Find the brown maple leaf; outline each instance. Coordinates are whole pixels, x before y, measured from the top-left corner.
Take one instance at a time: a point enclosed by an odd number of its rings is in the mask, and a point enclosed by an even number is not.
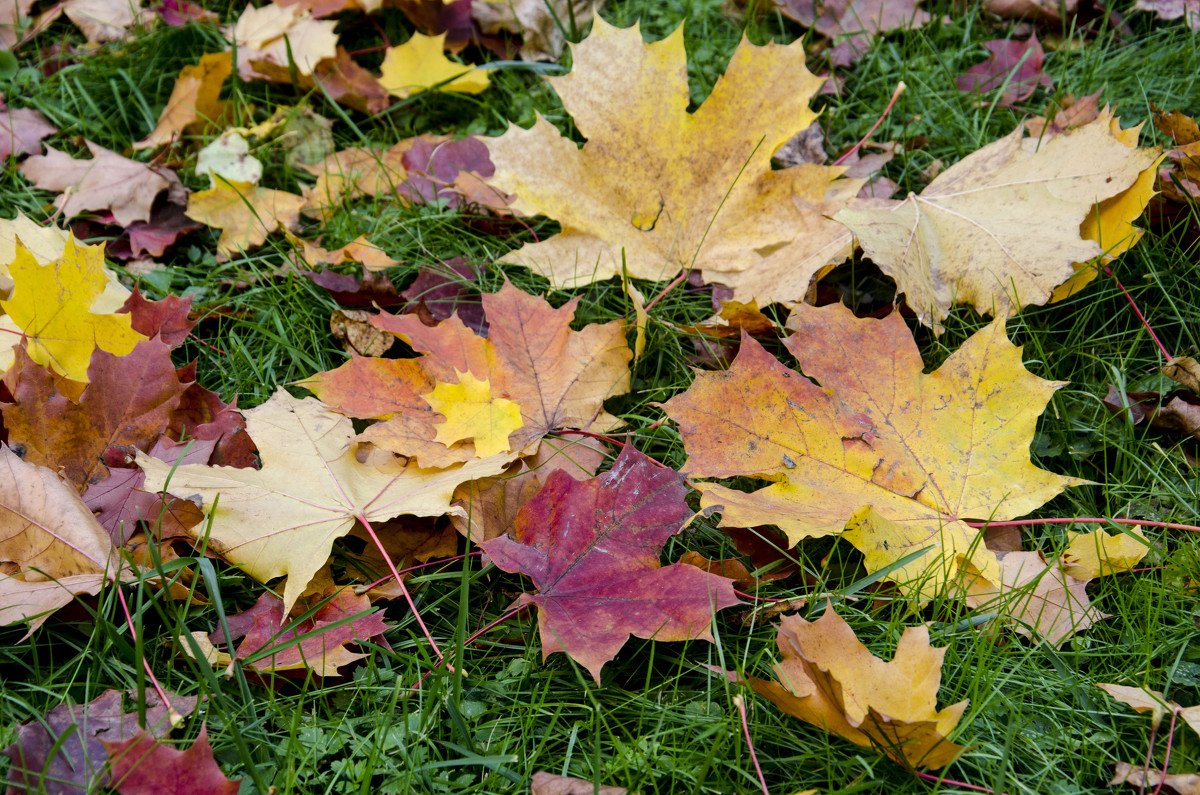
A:
[[[659,557],[663,544],[685,526],[693,514],[685,502],[686,486],[682,477],[627,445],[608,473],[580,482],[561,470],[551,474],[543,488],[519,511],[512,534],[483,542],[482,547],[499,569],[528,575],[539,588],[536,594],[523,594],[515,603],[537,605],[543,657],[562,651],[589,671],[599,684],[601,667],[615,656],[631,635],[659,640],[713,639],[710,630],[713,611],[739,603],[730,581],[682,563],[662,567]]]
[[[57,131],[38,110],[26,108],[19,109],[8,107],[0,98],[0,159],[5,160],[11,155],[40,154],[42,149],[41,140]]]
[[[159,193],[170,188],[172,183],[164,174],[142,163],[133,161],[89,141],[86,145],[94,157],[89,160],[77,160],[62,152],[47,146],[47,154],[30,156],[21,166],[21,172],[39,188],[61,192],[56,203],[67,219],[88,211],[110,211],[119,225],[127,226],[136,221],[150,221],[152,204]]]
[[[1022,367],[1020,349],[1008,341],[1001,320],[976,333],[937,370],[926,376],[917,346],[898,311],[881,320],[858,318],[840,303],[821,308],[800,306],[787,323],[795,333],[784,342],[811,380],[782,365],[750,337],[744,338],[737,358],[727,372],[700,373],[689,390],[664,404],[668,415],[678,423],[689,458],[683,470],[693,477],[757,477],[773,484],[750,494],[713,483],[698,483],[705,511],[722,511],[722,526],[777,525],[793,544],[805,537],[842,534],[863,552],[868,571],[881,569],[922,548],[927,552],[887,575],[924,599],[938,593],[965,558],[991,582],[1000,582],[1000,566],[963,519],[1012,519],[1029,511],[1080,480],[1043,471],[1030,462],[1029,447],[1040,412],[1061,384],[1040,379]]]

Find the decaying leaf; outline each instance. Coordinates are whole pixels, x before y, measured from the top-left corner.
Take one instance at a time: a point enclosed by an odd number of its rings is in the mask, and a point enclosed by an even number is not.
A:
[[[853,230],[864,250],[896,284],[921,322],[939,329],[954,303],[971,304],[980,314],[1008,315],[1027,305],[1046,303],[1055,288],[1073,275],[1075,265],[1102,255],[1106,247],[1081,235],[1081,227],[1094,205],[1129,188],[1159,158],[1158,150],[1130,148],[1113,130],[1111,115],[1103,114],[1096,120],[1067,133],[1041,139],[1023,138],[1024,128],[978,150],[940,174],[920,195],[912,194],[889,209],[839,211],[835,217]]]
[[[508,254],[501,261],[530,266],[557,286],[575,287],[622,273],[638,279],[667,280],[690,265],[702,269],[708,282],[750,271],[768,262],[788,262],[793,282],[804,285],[794,299],[802,298],[814,273],[848,253],[848,239],[826,250],[811,241],[846,232],[822,216],[842,205],[827,205],[830,192],[853,196],[861,183],[849,179],[834,183],[842,169],[809,164],[772,172],[769,161],[776,150],[816,118],[807,103],[822,83],[805,69],[802,45],[756,47],[744,40],[707,100],[691,115],[682,28],[658,43],[644,44],[638,26],[618,30],[597,17],[590,37],[572,47],[573,69],[567,76],[548,78],[587,142],[581,149],[540,116],[532,130],[511,127],[502,137],[488,141],[496,171],[491,185],[517,197],[511,207],[520,213],[548,215],[562,223],[561,233]]]
[[[793,615],[783,615],[776,639],[782,659],[773,667],[778,682],[727,672],[732,681],[743,681],[786,713],[865,747],[875,747],[904,767],[942,768],[965,749],[946,739],[954,730],[968,704],[965,700],[938,711],[936,705],[945,648],[932,648],[926,626],[905,628],[891,662],[885,662],[866,649],[846,622],[830,607],[813,623]]]
[[[21,165],[21,172],[39,188],[61,192],[55,203],[69,219],[86,211],[110,211],[119,225],[126,226],[136,221],[150,221],[152,204],[159,193],[170,188],[171,184],[167,177],[143,163],[131,160],[89,141],[87,146],[93,156],[91,160],[78,160],[48,146],[46,155],[33,155]]]
[[[1086,591],[1087,581],[1074,578],[1057,560],[1048,561],[1039,551],[997,553],[1000,572],[1000,579],[983,578],[973,571],[964,572],[964,588],[968,605],[987,612],[997,612],[1013,621],[1014,630],[1021,635],[1040,638],[1055,646],[1106,616],[1090,604]]]
[[[296,226],[305,200],[302,196],[249,184],[219,180],[215,188],[190,194],[186,213],[189,218],[223,231],[217,245],[218,259],[225,260],[233,254],[247,251],[262,244],[270,234],[282,226],[289,228]]]
[[[356,521],[378,521],[399,515],[436,516],[454,512],[449,503],[455,488],[464,481],[500,473],[511,459],[502,456],[476,460],[441,470],[423,469],[411,462],[361,463],[356,456],[351,421],[311,398],[297,400],[281,389],[269,401],[245,413],[247,430],[258,446],[262,470],[187,465],[174,468],[139,451],[138,464],[147,474],[146,489],[160,492],[168,481],[175,495],[200,497],[211,520],[211,535],[205,529],[208,546],[261,582],[288,574],[282,597],[288,613],[315,574],[328,560],[334,539],[345,535]]]
[[[722,511],[722,526],[777,525],[793,544],[806,537],[842,534],[864,553],[867,571],[876,571],[924,548],[929,551],[887,575],[923,599],[938,593],[962,561],[968,561],[992,583],[1000,580],[999,564],[964,518],[1003,519],[1019,517],[1080,480],[1044,471],[1033,465],[1028,454],[1038,415],[1061,384],[1042,380],[1023,368],[1020,349],[1008,341],[1002,319],[976,333],[937,370],[927,376],[913,338],[897,311],[882,320],[856,318],[841,304],[818,308],[800,305],[787,323],[795,333],[784,342],[811,380],[783,366],[751,338],[744,338],[734,364],[724,372],[700,373],[689,390],[664,404],[668,415],[678,423],[689,458],[683,470],[693,478],[751,476],[773,484],[750,494],[713,483],[699,483],[704,511]]]
[[[685,500],[686,488],[683,477],[635,451],[631,445],[626,446],[608,473],[580,482],[561,470],[550,475],[543,489],[520,510],[512,533],[480,544],[501,570],[526,574],[537,584],[538,594],[523,594],[515,604],[536,604],[543,657],[562,651],[590,672],[598,684],[602,666],[614,657],[631,635],[665,641],[697,639],[713,641],[710,629],[713,612],[738,603],[730,581],[682,563],[662,567],[658,556],[667,539],[682,529],[693,515]]]
[[[578,30],[585,30],[604,0],[505,0],[501,2],[472,2],[471,17],[484,34],[506,32],[519,35],[521,39],[520,57],[529,61],[558,61],[567,45],[563,31],[573,25]]]
[[[450,61],[444,54],[445,32],[431,37],[415,31],[407,43],[387,49],[381,68],[380,84],[391,94],[403,98],[429,89],[474,94],[483,91],[490,84],[486,71],[477,69],[471,64],[461,64]]]
[[[331,313],[330,324],[333,337],[340,342],[347,352],[360,357],[381,357],[395,344],[395,338],[376,328],[372,323],[374,313],[365,310],[339,309]]]
[[[103,264],[103,247],[79,244],[70,236],[59,258],[45,265],[39,264],[34,255],[20,243],[16,246],[14,259],[8,269],[14,284],[11,297],[0,304],[17,329],[25,335],[26,350],[31,360],[73,381],[86,384],[92,353],[98,348],[119,357],[129,353],[143,336],[133,330],[130,316],[112,313],[117,307],[101,307],[98,302],[109,293],[109,275]]]

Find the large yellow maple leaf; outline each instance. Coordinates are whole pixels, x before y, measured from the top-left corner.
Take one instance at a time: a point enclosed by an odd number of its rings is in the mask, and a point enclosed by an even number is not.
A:
[[[544,214],[559,221],[563,231],[550,239],[524,246],[501,261],[530,266],[557,286],[577,286],[626,272],[635,278],[663,280],[694,264],[709,280],[755,268],[768,260],[787,262],[806,271],[793,279],[805,285],[824,266],[846,255],[844,244],[813,258],[808,238],[818,238],[817,249],[828,247],[831,233],[844,234],[839,225],[803,208],[826,207],[827,195],[844,169],[809,164],[772,172],[769,160],[777,149],[816,118],[807,103],[822,83],[806,69],[802,44],[754,46],[744,39],[708,99],[693,113],[688,113],[689,95],[682,28],[657,43],[644,44],[638,26],[618,30],[597,17],[591,36],[572,47],[574,69],[567,76],[548,78],[587,142],[581,149],[540,116],[530,131],[515,127],[488,143],[496,170],[490,184],[501,192],[517,194],[513,209],[528,214]]]
[[[120,357],[130,353],[138,342],[147,338],[132,329],[130,314],[113,314],[114,306],[107,304],[101,310],[97,301],[111,292],[110,280],[105,268],[102,246],[81,245],[70,236],[59,259],[44,265],[40,264],[32,253],[18,241],[14,258],[8,269],[14,284],[11,298],[0,303],[12,324],[25,334],[27,353],[33,361],[73,381],[86,383],[88,366],[96,347]],[[10,361],[10,350],[0,361]]]
[[[938,330],[954,304],[969,304],[982,314],[1010,315],[1026,305],[1047,303],[1055,289],[1074,275],[1075,265],[1101,256],[1116,240],[1100,243],[1081,234],[1081,227],[1095,206],[1131,187],[1161,154],[1158,150],[1131,148],[1121,134],[1114,134],[1111,116],[1102,115],[1094,121],[1069,132],[1040,139],[1023,137],[1025,126],[971,154],[938,176],[926,189],[884,209],[842,209],[834,217],[852,229],[864,251],[896,284],[921,322]]]
[[[740,527],[774,523],[795,543],[806,537],[843,534],[863,552],[868,571],[883,569],[920,550],[929,549],[887,575],[920,599],[935,596],[967,561],[991,583],[1001,582],[1000,564],[964,519],[1014,519],[1080,481],[1041,470],[1031,462],[1028,451],[1039,415],[1060,383],[1045,381],[1023,368],[1020,349],[1007,340],[1002,319],[977,332],[936,371],[925,375],[918,347],[896,311],[883,320],[859,319],[840,304],[822,308],[800,305],[788,322],[795,333],[784,342],[811,380],[784,366],[750,337],[744,339],[738,356],[728,371],[699,374],[691,389],[665,403],[668,415],[678,423],[689,457],[684,471],[695,477],[750,476],[774,482],[751,494],[714,483],[698,483],[704,510],[722,511],[722,525]]]
[[[245,413],[247,430],[259,448],[262,470],[192,465],[173,466],[139,452],[138,464],[146,473],[146,491],[167,489],[186,497],[199,496],[212,520],[207,542],[209,547],[262,582],[287,574],[283,610],[287,613],[328,558],[334,540],[347,534],[359,519],[374,523],[400,515],[437,516],[462,511],[449,505],[454,491],[460,483],[500,473],[515,456],[495,456],[441,469],[422,468],[398,458],[378,465],[357,459],[352,422],[313,398],[295,399],[281,389],[269,401]],[[196,531],[209,533],[202,524]]]

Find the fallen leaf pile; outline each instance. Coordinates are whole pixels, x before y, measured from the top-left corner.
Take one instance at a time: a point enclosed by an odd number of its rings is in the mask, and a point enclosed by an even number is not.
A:
[[[1082,480],[1035,466],[1031,451],[1040,417],[1064,383],[1040,378],[1005,322],[1023,309],[1069,299],[1142,238],[1137,220],[1149,206],[1184,207],[1200,198],[1200,127],[1182,111],[1153,111],[1168,151],[1138,146],[1141,127],[1124,128],[1097,94],[1034,105],[1028,121],[934,175],[923,190],[894,200],[908,144],[863,142],[827,166],[810,54],[831,70],[851,66],[881,34],[900,35],[935,21],[917,2],[778,0],[777,12],[820,34],[810,45],[741,42],[707,98],[692,106],[682,28],[647,44],[638,26],[615,28],[583,0],[279,0],[217,16],[183,0],[147,8],[108,0],[67,0],[30,21],[31,2],[0,12],[0,43],[15,45],[63,13],[92,43],[122,41],[139,25],[208,26],[216,49],[184,65],[132,144],[118,152],[58,129],[38,110],[0,105],[0,154],[71,230],[23,217],[0,222],[0,625],[25,625],[28,637],[73,601],[94,609],[103,589],[138,582],[163,599],[201,600],[196,573],[220,560],[223,578],[251,578],[257,595],[168,637],[171,652],[253,684],[350,675],[398,629],[383,611],[420,610],[409,589],[412,561],[476,566],[511,614],[536,611],[542,661],[559,652],[596,682],[631,640],[717,642],[716,629],[755,588],[792,588],[769,613],[745,612],[743,623],[826,604],[817,620],[781,615],[773,680],[754,676],[749,653],[715,670],[797,718],[912,769],[947,767],[968,749],[953,741],[968,701],[937,709],[945,650],[912,615],[936,599],[1013,643],[1060,645],[1107,617],[1086,590],[1097,578],[1128,574],[1162,547],[1152,531],[1066,533],[1037,549],[981,526],[1025,517]],[[139,715],[128,696],[111,690],[87,704],[64,704],[15,729],[8,778],[13,793],[53,778],[66,792],[235,793],[197,717],[184,750],[165,741],[196,701],[148,694]],[[205,364],[177,360],[195,329],[240,310],[212,292],[165,297],[187,240],[214,243],[214,254],[188,252],[191,266],[231,268],[230,289],[286,277],[330,302],[330,331],[348,352],[346,362],[289,384],[246,412],[199,383]],[[437,134],[437,109],[476,101],[507,79],[508,59],[557,60],[567,48],[565,18],[592,31],[570,47],[570,69],[540,71],[566,111],[490,137]],[[846,566],[904,602],[907,626],[873,652],[843,618],[851,608],[816,592],[806,555],[816,538],[842,538],[856,549]],[[985,42],[989,57],[958,78],[958,88],[996,107],[1022,106],[1054,85],[1040,40]],[[1200,365],[1180,355],[1163,372],[1184,387],[1168,394],[1112,388],[1102,405],[1130,425],[1200,438]],[[496,239],[523,234],[485,262],[414,246],[390,253],[383,208],[389,202]],[[858,287],[829,274],[860,251],[896,284],[896,303],[861,317],[848,308]],[[993,317],[928,373],[912,328],[937,341],[958,304]],[[690,385],[655,382],[652,338],[663,329],[690,338],[680,356],[699,366]],[[403,41],[360,51],[341,41],[345,31],[383,16],[385,4],[409,18]],[[683,282],[712,294],[715,317],[673,325],[660,319],[662,298]],[[264,110],[249,105],[241,81],[270,81],[331,102]],[[1168,711],[1198,729],[1197,714],[1146,689],[1101,685],[1137,711]],[[1187,791],[1195,782],[1121,763],[1114,781]],[[989,13],[1059,20],[1069,4],[988,2]],[[625,791],[539,772],[533,792]],[[1195,4],[1137,1],[1135,8],[1196,27]],[[606,281],[626,309],[559,292]],[[726,558],[692,549],[698,525],[736,551]],[[500,266],[525,266],[551,284],[546,297],[516,287],[531,278]],[[106,255],[147,280],[131,292],[106,265]],[[629,410],[631,395],[653,394],[660,421]],[[650,456],[673,446],[688,455],[679,472]],[[354,118],[388,119],[387,133],[361,135]],[[400,109],[426,121],[395,135]],[[559,232],[543,236],[532,215],[557,221]]]

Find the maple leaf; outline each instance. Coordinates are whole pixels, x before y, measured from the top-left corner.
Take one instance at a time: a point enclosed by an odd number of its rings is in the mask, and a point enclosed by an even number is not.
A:
[[[108,578],[118,574],[117,556],[109,537],[80,498],[78,492],[51,470],[21,460],[8,446],[0,446],[0,539],[0,626],[27,620],[29,625],[27,636],[43,623],[53,611],[73,601],[76,594],[96,594]]]
[[[234,659],[247,660],[246,667],[263,672],[276,672],[308,669],[318,676],[327,677],[339,676],[341,668],[367,655],[346,649],[347,644],[381,638],[386,627],[381,610],[372,611],[369,599],[343,587],[302,598],[289,615],[284,613],[282,600],[270,592],[263,593],[250,610],[228,617],[229,639],[222,628],[208,636],[211,644],[222,644],[241,638],[234,654],[217,653],[214,663],[223,669]]]
[[[524,424],[509,436],[510,449],[521,450],[552,431],[564,428],[590,428],[604,432],[620,422],[602,410],[605,398],[628,390],[630,352],[621,321],[590,325],[577,332],[570,328],[578,298],[555,310],[543,299],[526,294],[507,282],[499,292],[481,297],[489,325],[487,338],[476,335],[456,317],[429,328],[417,316],[381,314],[373,319],[375,326],[398,337],[426,356],[409,360],[365,359],[352,361],[333,371],[316,375],[300,384],[351,417],[385,419],[367,429],[360,438],[392,452],[417,458],[423,466],[439,466],[475,458],[473,447],[461,443],[450,449],[435,441],[439,417],[423,398],[439,382],[456,382],[461,371],[489,383],[492,395],[518,404]]]
[[[503,397],[493,397],[487,380],[475,378],[470,372],[458,372],[458,384],[440,382],[424,398],[434,410],[442,414],[447,420],[437,426],[437,440],[449,447],[456,442],[469,439],[473,440],[476,457],[481,458],[510,451],[509,436],[523,426],[521,407],[516,403]]]
[[[484,34],[507,32],[521,36],[520,58],[529,61],[558,61],[567,43],[563,21],[571,19],[579,31],[585,29],[592,20],[599,4],[592,0],[511,0],[507,2],[473,2],[470,9],[471,17]]]
[[[227,260],[231,254],[247,251],[262,244],[270,234],[282,226],[292,228],[298,224],[300,211],[305,201],[301,196],[245,183],[220,181],[210,190],[192,193],[189,197],[186,213],[189,218],[222,231],[218,244],[218,260]]]
[[[400,294],[403,298],[423,306],[436,321],[445,320],[456,314],[462,322],[478,334],[485,334],[486,324],[479,296],[480,288],[480,278],[487,266],[466,265],[462,258],[457,257],[437,264],[422,266],[413,282]]]
[[[42,149],[41,140],[57,131],[38,110],[25,108],[17,109],[9,107],[0,98],[0,160],[6,160],[10,155],[39,154]]]
[[[21,166],[20,171],[39,188],[62,193],[55,202],[67,219],[88,211],[110,211],[119,225],[126,226],[136,221],[150,221],[152,204],[159,193],[170,188],[172,184],[167,177],[145,164],[131,160],[87,140],[86,145],[94,157],[89,160],[77,160],[62,152],[47,146],[47,154],[30,156]]]
[[[991,582],[1000,582],[1000,566],[964,518],[1008,519],[1025,514],[1080,480],[1040,470],[1028,458],[1037,418],[1060,383],[1041,380],[1022,366],[1021,349],[1008,342],[1001,319],[973,335],[934,372],[926,376],[917,346],[898,311],[881,320],[856,318],[848,308],[836,303],[822,308],[801,305],[787,322],[793,333],[784,343],[814,382],[781,364],[754,340],[745,336],[733,365],[725,372],[699,373],[689,390],[663,406],[679,426],[689,458],[683,470],[693,477],[757,477],[774,483],[750,494],[712,483],[697,484],[705,511],[721,510],[723,526],[777,525],[793,544],[806,537],[842,534],[864,553],[867,571],[876,571],[926,547],[929,551],[888,574],[922,599],[938,593],[963,558]]]
[[[1076,579],[1057,561],[1048,562],[1040,552],[1011,551],[996,554],[1000,572],[999,579],[983,578],[973,571],[964,571],[964,587],[967,604],[974,608],[997,612],[1015,620],[1014,631],[1024,636],[1041,638],[1055,646],[1107,616],[1092,606],[1086,592],[1087,580]]]
[[[783,615],[776,638],[782,660],[774,666],[777,682],[746,676],[745,683],[787,713],[865,747],[876,747],[902,766],[940,768],[952,761],[964,749],[946,739],[956,726],[969,702],[965,700],[938,711],[936,704],[945,649],[931,647],[927,626],[905,628],[890,662],[881,661],[861,643],[847,623],[830,607],[813,623],[793,615]],[[732,681],[743,681],[735,672],[726,672]]]
[[[1114,777],[1108,783],[1109,788],[1124,783],[1137,788],[1140,793],[1158,793],[1165,792],[1177,795],[1200,795],[1200,773],[1164,773],[1161,769],[1136,766],[1118,760],[1115,765]],[[1200,7],[1196,12],[1200,15]]]
[[[173,142],[191,128],[213,122],[222,116],[225,104],[219,100],[219,95],[223,84],[232,72],[231,55],[227,52],[203,54],[198,64],[183,67],[167,102],[153,131],[145,138],[133,144],[132,148],[136,150],[150,148]]]
[[[663,568],[658,557],[667,539],[680,532],[694,514],[685,502],[686,488],[683,478],[627,445],[608,473],[580,482],[561,470],[552,473],[541,490],[519,511],[512,533],[480,544],[498,568],[527,575],[538,586],[538,594],[523,594],[514,605],[536,604],[544,659],[554,652],[564,652],[590,672],[598,684],[602,666],[614,657],[631,635],[663,641],[696,639],[713,640],[710,630],[713,611],[739,603],[730,581],[678,562]]]
[[[292,73],[287,65],[261,60],[251,60],[250,67],[257,71],[263,78],[277,82],[294,83],[299,91],[316,91],[324,93],[337,102],[370,114],[382,113],[391,103],[391,98],[372,73],[355,62],[344,48],[337,46],[335,57],[318,60],[311,74],[296,73],[294,82]]]
[[[1098,242],[1081,237],[1080,226],[1095,204],[1128,189],[1158,157],[1157,150],[1131,148],[1112,133],[1111,116],[1104,115],[1070,132],[1045,139],[1023,139],[1023,127],[975,152],[940,174],[920,195],[913,194],[883,210],[841,209],[834,217],[852,229],[866,253],[892,278],[921,322],[938,330],[954,303],[972,304],[978,313],[1012,314],[1025,305],[1046,303],[1054,288],[1074,274],[1073,264],[1090,260],[1105,252]]]
[[[589,38],[572,46],[573,70],[567,76],[548,78],[587,141],[581,149],[540,116],[531,131],[512,126],[503,136],[488,141],[496,173],[490,184],[504,193],[517,194],[512,209],[525,214],[545,214],[559,221],[563,231],[548,240],[528,245],[501,258],[502,262],[527,265],[561,288],[578,286],[619,274],[650,280],[668,279],[687,266],[702,268],[706,281],[724,281],[724,275],[751,271],[767,262],[787,262],[805,288],[792,298],[800,299],[813,274],[845,254],[848,242],[814,255],[807,240],[845,231],[807,207],[823,207],[841,169],[810,164],[772,172],[769,159],[778,148],[816,118],[807,103],[823,82],[806,71],[802,44],[754,46],[744,39],[707,100],[691,115],[682,27],[660,42],[644,44],[638,26],[621,30],[597,18]],[[851,197],[860,183],[843,181]],[[610,112],[616,105],[627,109],[621,115]]]
[[[1039,86],[1053,87],[1053,80],[1042,72],[1044,51],[1035,33],[1026,41],[1020,42],[1009,39],[994,40],[983,42],[982,46],[991,54],[987,60],[968,69],[956,82],[958,90],[967,93],[985,94],[1003,88],[1001,95],[993,104],[1002,107],[1007,107],[1031,97]]]
[[[848,66],[868,50],[877,34],[898,29],[913,29],[922,27],[932,20],[931,15],[917,7],[918,0],[811,0],[780,0],[777,5],[779,11],[803,25],[814,29],[829,39],[838,41],[827,54],[833,66]]]
[[[1177,712],[1180,718],[1195,732],[1200,736],[1200,706],[1184,708],[1174,701],[1168,700],[1162,692],[1143,687],[1134,687],[1100,682],[1097,687],[1103,690],[1111,697],[1129,706],[1139,713],[1160,713],[1164,711]]]
[[[181,751],[160,742],[151,734],[141,733],[127,740],[114,742],[106,739],[100,741],[109,755],[111,786],[122,795],[196,795],[201,792],[210,795],[237,795],[241,779],[231,780],[225,777],[217,765],[208,739],[206,726],[202,725],[197,738],[187,750]]]
[[[238,74],[247,79],[269,77],[259,72],[256,63],[260,62],[274,65],[290,71],[293,65],[299,75],[310,76],[322,60],[336,58],[337,52],[336,21],[314,20],[307,12],[271,3],[258,8],[252,5],[247,6],[232,29],[231,36],[237,44]]]
[[[530,782],[530,795],[626,795],[628,789],[618,786],[604,786],[592,781],[544,772],[534,772]]]
[[[415,139],[406,139],[385,150],[356,147],[335,152],[319,163],[302,167],[319,178],[313,187],[303,189],[306,200],[304,212],[326,218],[331,217],[333,210],[344,201],[364,196],[378,196],[395,193],[407,174],[401,159]]]
[[[76,402],[59,392],[50,373],[21,357],[4,379],[16,402],[1,405],[10,443],[27,461],[62,472],[66,479],[80,489],[108,475],[100,457],[109,446],[135,446],[145,450],[166,431],[171,412],[178,406],[183,389],[170,356],[170,348],[160,340],[140,341],[128,355],[116,356],[100,351],[93,356],[88,371],[88,386]]]
[[[48,265],[40,265],[31,252],[22,245],[17,245],[13,262],[8,269],[15,285],[11,297],[0,304],[11,320],[25,335],[26,350],[31,360],[77,382],[87,383],[92,352],[98,348],[119,357],[128,354],[143,337],[132,329],[130,317],[101,310],[98,301],[108,293],[109,279],[104,268],[102,247],[81,245],[70,236],[60,257]]]
[[[281,389],[268,401],[245,413],[247,430],[258,446],[262,470],[187,465],[174,468],[139,451],[136,462],[147,474],[146,489],[159,492],[169,484],[172,493],[201,497],[211,522],[211,532],[205,534],[209,547],[262,582],[288,574],[283,593],[284,611],[288,613],[312,578],[329,557],[334,539],[346,535],[357,519],[372,522],[400,515],[437,516],[454,512],[449,503],[455,488],[464,481],[499,473],[509,461],[504,457],[482,459],[442,470],[420,469],[414,464],[389,461],[379,466],[357,460],[351,421],[309,397],[299,401]]]
[[[164,705],[152,690],[146,689],[144,710],[124,711],[122,691],[107,690],[90,703],[80,705],[60,704],[47,713],[18,727],[14,743],[3,750],[13,762],[8,772],[9,793],[34,792],[52,792],[56,795],[85,795],[109,786],[111,779],[105,767],[110,757],[102,740],[117,741],[139,735],[139,719],[143,714],[145,732],[154,737],[163,737],[197,706],[197,698],[166,693],[170,703]],[[45,785],[52,782],[55,788],[46,790]],[[132,699],[133,692],[124,695]]]
[[[337,249],[329,250],[320,247],[309,241],[299,239],[289,232],[284,232],[290,242],[299,247],[304,266],[315,268],[319,265],[338,265],[348,262],[359,262],[366,271],[384,271],[399,264],[397,260],[393,260],[379,247],[364,236],[360,236],[348,244]]]
[[[90,44],[121,40],[126,35],[127,29],[141,17],[141,0],[67,0],[63,4],[63,10],[66,15],[85,35]]]
[[[1200,30],[1200,0],[1136,0],[1132,9],[1153,12],[1160,19],[1169,21],[1182,18],[1186,26],[1194,30]]]
[[[390,94],[403,98],[432,88],[441,91],[473,94],[480,93],[489,86],[489,78],[485,71],[474,68],[473,64],[461,64],[450,61],[443,53],[446,33],[429,36],[415,31],[409,40],[402,45],[387,48],[381,67],[380,83]]]
[[[1135,526],[1127,532],[1106,533],[1102,527],[1090,533],[1081,532],[1071,533],[1069,545],[1064,554],[1064,572],[1079,580],[1087,581],[1102,576],[1107,576],[1130,571],[1144,558],[1151,548],[1151,543],[1145,536],[1140,526]]]

